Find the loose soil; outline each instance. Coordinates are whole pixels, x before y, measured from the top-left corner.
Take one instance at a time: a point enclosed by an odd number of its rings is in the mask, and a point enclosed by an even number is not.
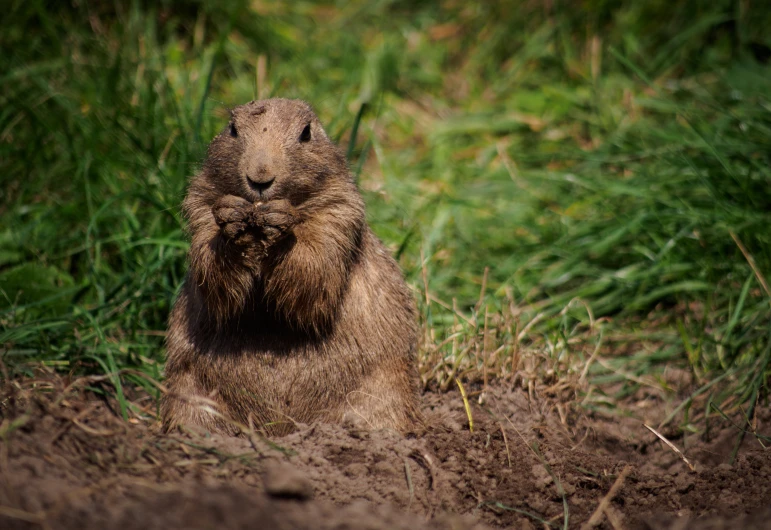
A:
[[[48,375],[46,379],[7,381],[0,397],[0,528],[116,528],[135,529],[202,528],[321,528],[409,529],[556,528],[571,527],[672,529],[771,528],[771,455],[752,432],[745,435],[733,464],[731,458],[740,429],[727,420],[711,421],[709,435],[686,435],[671,424],[658,431],[685,452],[695,471],[642,424],[656,426],[667,414],[657,397],[641,396],[623,417],[589,411],[499,382],[472,400],[473,433],[459,392],[423,394],[428,429],[407,437],[388,431],[367,432],[335,425],[300,425],[294,434],[268,441],[256,434],[235,439],[194,432],[160,433],[155,420],[133,412],[129,421],[120,420],[116,402],[85,388],[95,380],[68,381]],[[757,408],[756,434],[771,435],[771,410]],[[135,410],[155,411],[154,402],[148,395],[130,395]]]

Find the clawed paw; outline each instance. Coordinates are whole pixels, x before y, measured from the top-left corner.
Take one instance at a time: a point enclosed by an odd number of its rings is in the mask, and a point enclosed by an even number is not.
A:
[[[255,208],[252,203],[243,198],[231,195],[226,195],[217,200],[213,206],[212,211],[215,221],[220,227],[223,233],[227,238],[232,239],[236,237],[247,229],[254,214]]]
[[[278,232],[279,233],[285,233],[298,223],[299,219],[299,215],[296,209],[286,200],[281,199],[259,204],[255,206],[255,225],[263,228],[267,234]]]
[[[224,235],[229,239],[236,239],[250,228],[254,228],[254,235],[258,238],[269,244],[279,239],[290,231],[299,221],[299,213],[287,200],[283,199],[254,204],[243,198],[232,195],[226,195],[217,200],[212,208],[212,212],[215,220]]]

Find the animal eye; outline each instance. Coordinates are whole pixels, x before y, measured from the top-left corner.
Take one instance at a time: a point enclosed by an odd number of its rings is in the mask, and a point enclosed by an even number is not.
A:
[[[299,139],[300,142],[304,143],[310,141],[311,137],[311,131],[310,124],[309,124],[304,127],[304,128],[301,133]]]
[[[238,135],[238,133],[234,123],[230,123],[229,132],[232,137],[237,137]]]

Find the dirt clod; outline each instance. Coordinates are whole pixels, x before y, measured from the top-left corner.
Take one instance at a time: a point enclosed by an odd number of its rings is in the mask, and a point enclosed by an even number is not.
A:
[[[270,496],[276,498],[286,499],[307,500],[312,498],[314,493],[312,483],[306,479],[303,473],[293,466],[281,463],[269,466],[264,477],[264,485],[266,493]]]

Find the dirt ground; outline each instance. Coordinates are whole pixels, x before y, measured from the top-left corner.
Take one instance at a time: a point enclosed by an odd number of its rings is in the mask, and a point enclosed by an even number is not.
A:
[[[691,471],[680,457],[643,426],[643,420],[655,428],[666,413],[655,397],[637,396],[629,414],[616,417],[558,403],[500,382],[472,401],[473,433],[459,393],[425,393],[422,402],[431,427],[408,438],[387,431],[365,432],[332,425],[301,426],[289,436],[268,441],[256,435],[233,439],[186,431],[162,436],[153,418],[134,413],[127,423],[116,414],[117,403],[85,389],[92,381],[52,378],[6,382],[0,398],[0,528],[90,529],[247,528],[477,529],[488,528],[629,528],[666,529],[771,528],[771,455],[752,433],[746,435],[733,465],[729,463],[740,430],[728,421],[711,421],[709,435],[687,435],[670,424],[658,432],[682,449],[696,471]],[[756,411],[757,433],[771,435],[771,411],[766,407]],[[130,397],[140,409],[155,411],[151,397],[138,393]]]

